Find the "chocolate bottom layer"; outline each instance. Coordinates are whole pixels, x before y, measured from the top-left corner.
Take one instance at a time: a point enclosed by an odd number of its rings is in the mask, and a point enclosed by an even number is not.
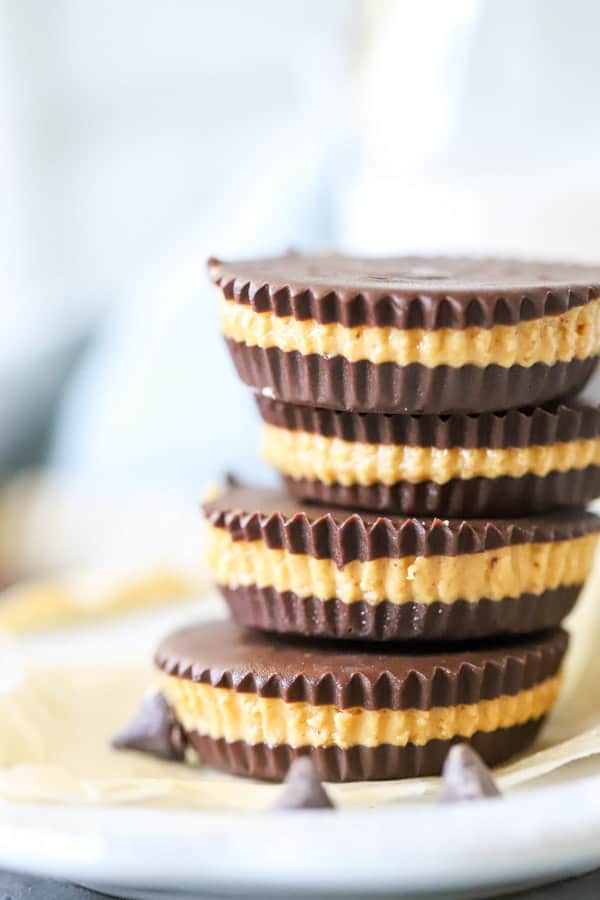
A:
[[[353,485],[327,484],[317,480],[284,478],[287,491],[292,497],[321,504],[378,511],[404,515],[456,517],[519,516],[545,512],[562,507],[583,506],[600,494],[600,466],[589,466],[582,469],[571,469],[564,472],[554,471],[543,477],[529,474],[516,478],[505,476],[490,478],[452,479],[443,484],[432,481],[413,483],[402,481],[392,484]]]
[[[477,603],[460,600],[449,603],[436,602],[428,604],[409,602],[397,605],[386,601],[374,605],[364,601],[345,603],[337,599],[322,600],[314,597],[301,597],[290,591],[280,592],[271,587],[261,588],[252,585],[236,588],[220,587],[236,624],[265,631],[311,637],[382,641],[413,641],[458,640],[534,632],[559,625],[574,606],[582,585],[564,586],[546,591],[539,595],[527,593],[518,597],[499,600],[481,599]]]
[[[465,742],[474,747],[488,765],[493,766],[501,763],[527,748],[534,740],[543,722],[543,718],[507,728],[488,732],[478,732],[469,739],[457,738],[446,740],[433,740],[422,746],[411,744],[402,747],[385,744],[375,747],[356,746],[346,749],[335,746],[314,748],[310,747],[295,748],[288,745],[249,744],[243,741],[228,742],[224,739],[214,739],[196,732],[189,733],[187,737],[203,763],[240,775],[267,780],[283,780],[294,758],[304,755],[310,755],[322,780],[336,782],[384,780],[435,775],[440,774],[444,760],[450,747],[456,742]]]
[[[296,351],[285,352],[275,348],[264,348],[226,339],[234,363],[241,380],[260,391],[267,390],[274,398],[297,404],[344,410],[417,413],[479,412],[509,409],[514,407],[536,405],[578,391],[588,380],[596,367],[597,358],[575,359],[549,366],[539,363],[529,367],[516,365],[506,368],[495,364],[484,367],[468,365],[455,368],[448,366],[427,367],[420,364],[401,366],[391,363],[375,364],[367,360],[352,363],[343,357],[325,357],[317,354],[303,355]]]

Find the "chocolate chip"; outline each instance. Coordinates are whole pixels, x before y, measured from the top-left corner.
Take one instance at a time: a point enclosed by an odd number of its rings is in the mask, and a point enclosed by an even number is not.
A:
[[[499,796],[500,792],[494,780],[490,771],[481,758],[472,747],[465,743],[461,743],[453,746],[448,753],[445,760],[442,773],[443,782],[439,798],[439,802],[458,802],[475,800],[485,797]]]
[[[226,471],[224,477],[225,483],[228,488],[236,488],[242,486],[242,482],[235,473],[230,471]]]
[[[333,809],[334,805],[330,799],[320,780],[313,762],[309,757],[303,756],[293,761],[288,771],[284,784],[283,790],[273,808],[278,810],[293,809]]]
[[[144,699],[136,716],[112,741],[112,746],[116,749],[128,749],[141,751],[163,759],[180,761],[184,759],[185,740],[181,727],[177,722],[170,706],[162,694],[154,693]]]

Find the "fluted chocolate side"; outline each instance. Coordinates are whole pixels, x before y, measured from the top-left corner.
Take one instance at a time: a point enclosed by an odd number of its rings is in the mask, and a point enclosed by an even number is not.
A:
[[[478,732],[469,739],[433,740],[422,746],[411,744],[402,747],[385,744],[374,747],[356,746],[346,749],[335,746],[294,748],[288,745],[269,746],[265,744],[250,744],[243,741],[228,742],[223,739],[214,739],[196,732],[188,733],[187,738],[198,754],[202,762],[241,776],[278,781],[284,778],[293,760],[300,756],[309,755],[315,764],[321,779],[325,781],[340,782],[393,779],[439,775],[448,751],[455,742],[467,742],[477,751],[488,765],[495,766],[526,749],[534,740],[543,722],[543,718],[510,727],[489,732]]]
[[[405,556],[455,556],[519,544],[568,540],[600,531],[600,517],[580,509],[571,509],[540,516],[524,516],[518,519],[453,519],[401,517],[306,504],[301,505],[281,492],[264,489],[236,487],[203,506],[206,519],[213,526],[226,529],[234,540],[263,541],[267,547],[285,550],[293,554],[307,554],[321,559],[331,558],[341,567],[354,560],[364,561],[386,557],[397,558]]]
[[[540,514],[563,507],[584,506],[600,494],[600,466],[592,465],[583,468],[551,472],[544,476],[528,474],[515,478],[508,476],[492,478],[479,477],[467,479],[454,478],[442,484],[429,480],[418,482],[400,481],[390,485],[379,483],[368,485],[342,485],[337,483],[327,484],[316,479],[283,477],[289,495],[299,500],[324,505],[412,516],[491,517],[518,516]]]
[[[294,634],[312,638],[379,641],[458,641],[530,633],[559,625],[573,608],[581,589],[581,585],[561,587],[535,595],[527,593],[515,598],[509,597],[499,600],[482,599],[476,602],[460,600],[449,603],[436,602],[428,604],[412,602],[396,604],[385,601],[375,605],[364,601],[345,603],[337,599],[324,600],[314,597],[301,597],[290,591],[280,592],[271,587],[251,585],[237,588],[220,587],[234,620],[238,625],[281,634]]]
[[[448,449],[456,447],[501,449],[547,445],[597,437],[600,433],[600,405],[574,400],[565,400],[533,408],[529,407],[477,414],[427,415],[360,413],[289,404],[257,394],[255,399],[262,418],[266,423],[290,431],[302,431],[340,439],[347,442],[392,445],[400,445]]]
[[[264,348],[226,339],[231,356],[240,378],[251,387],[275,399],[296,404],[362,412],[429,414],[463,413],[495,411],[540,404],[574,393],[584,387],[596,368],[597,356],[549,365],[537,363],[529,367],[517,365],[505,367],[494,364],[482,367],[469,364],[455,368],[445,365],[430,367],[415,363],[403,367],[393,363],[376,364],[366,360],[351,362],[341,356],[327,357],[316,354],[304,355],[296,351],[285,352],[275,347]]]
[[[250,306],[257,313],[270,312],[280,317],[291,316],[300,320],[312,319],[323,324],[336,322],[348,327],[362,325],[436,329],[511,325],[545,316],[557,315],[587,303],[600,295],[600,269],[596,266],[503,259],[446,257],[397,257],[359,258],[339,254],[309,255],[291,253],[280,257],[238,261],[208,260],[209,276],[227,299]]]
[[[168,675],[268,698],[279,698],[286,702],[305,702],[314,705],[333,705],[341,709],[357,707],[368,709],[419,709],[475,703],[505,695],[513,695],[530,688],[557,674],[567,648],[568,634],[561,629],[491,645],[483,642],[417,650],[395,645],[350,644],[344,641],[307,643],[303,641],[242,629],[229,622],[209,622],[181,629],[161,641],[155,656],[156,665]]]

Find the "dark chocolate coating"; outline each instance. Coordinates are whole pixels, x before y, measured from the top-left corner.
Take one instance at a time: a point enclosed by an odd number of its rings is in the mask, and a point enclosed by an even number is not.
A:
[[[235,622],[240,626],[260,629],[266,632],[321,638],[360,641],[395,641],[412,642],[435,641],[460,641],[531,633],[559,625],[574,607],[583,585],[565,586],[547,590],[540,595],[528,594],[496,600],[483,598],[475,602],[460,600],[449,603],[436,602],[428,604],[413,602],[396,604],[386,601],[376,604],[360,601],[345,603],[337,599],[322,600],[315,597],[301,597],[290,591],[280,592],[271,587],[248,586],[234,588],[220,587]]]
[[[234,540],[262,540],[269,547],[295,553],[333,559],[339,567],[354,560],[366,560],[387,557],[446,555],[453,556],[519,544],[565,540],[600,531],[600,517],[579,508],[549,513],[543,516],[525,516],[519,519],[470,519],[408,518],[306,504],[302,506],[280,491],[242,487],[228,491],[212,502],[204,504],[205,516],[212,525],[228,530]]]
[[[408,650],[401,645],[349,644],[345,642],[307,642],[276,636],[266,637],[255,631],[241,629],[229,622],[215,621],[184,628],[166,637],[157,648],[155,664],[169,675],[269,698],[280,698],[287,702],[301,701],[316,705],[334,705],[339,708],[392,709],[418,709],[474,703],[504,695],[512,695],[541,683],[558,672],[567,647],[568,635],[561,628],[491,646],[483,643]]]
[[[401,481],[391,485],[377,483],[370,485],[354,485],[326,484],[317,480],[283,477],[286,489],[290,495],[300,501],[353,509],[359,508],[375,512],[409,516],[492,517],[519,517],[550,512],[559,508],[585,505],[600,495],[600,466],[591,465],[585,468],[551,472],[544,476],[538,476],[530,473],[517,478],[506,476],[491,478],[452,479],[442,484],[429,480],[416,483]]]
[[[446,365],[427,367],[416,363],[402,366],[392,363],[375,364],[367,360],[352,362],[341,356],[304,355],[296,351],[285,352],[276,347],[264,348],[226,339],[231,357],[241,380],[258,391],[268,391],[272,397],[290,403],[361,412],[420,414],[476,413],[543,404],[576,392],[584,387],[596,368],[597,356],[547,365],[540,362],[528,367],[514,365],[506,368],[495,364],[481,367],[470,364],[454,368]]]
[[[302,431],[348,442],[442,448],[520,448],[596,438],[600,435],[600,405],[573,400],[551,403],[544,406],[478,414],[425,415],[358,413],[289,404],[259,395],[254,395],[263,420],[267,423],[291,432]]]
[[[227,299],[250,305],[258,312],[272,311],[277,315],[316,320],[322,323],[338,322],[349,327],[362,324],[403,328],[438,328],[489,327],[496,324],[510,325],[548,315],[555,315],[584,304],[600,294],[600,267],[504,259],[432,258],[419,257],[365,258],[347,257],[339,254],[314,256],[291,254],[271,259],[225,262],[213,259],[208,262],[210,277],[221,289]]]
[[[288,745],[249,744],[242,741],[228,742],[223,739],[215,739],[193,732],[187,736],[190,743],[197,751],[203,762],[237,775],[277,781],[284,779],[292,760],[307,755],[312,759],[320,777],[324,781],[341,782],[422,777],[440,774],[449,749],[458,742],[465,742],[464,738],[448,740],[432,740],[422,746],[411,744],[403,747],[384,744],[376,747],[354,746],[346,750],[336,746],[294,748]],[[477,732],[466,742],[476,750],[488,766],[495,766],[526,749],[534,740],[543,722],[543,718],[510,727],[489,732]]]

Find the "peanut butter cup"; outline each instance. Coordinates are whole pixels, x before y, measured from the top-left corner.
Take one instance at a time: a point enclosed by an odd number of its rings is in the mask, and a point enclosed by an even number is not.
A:
[[[600,518],[579,508],[517,519],[452,519],[401,517],[300,504],[276,491],[236,488],[205,504],[208,562],[237,624],[269,631],[317,637],[388,641],[461,640],[534,631],[558,625],[573,606],[590,569],[600,527]]]
[[[263,456],[284,476],[286,488],[296,498],[324,504],[409,515],[476,516],[502,516],[532,514],[563,507],[583,505],[600,494],[600,406],[579,401],[557,402],[538,407],[495,413],[411,416],[345,412],[287,404],[257,395],[257,401],[264,423],[262,439]]]
[[[368,258],[292,255],[269,259],[228,262],[210,259],[208,272],[220,292],[222,328],[240,378],[264,395],[288,402],[343,410],[407,413],[479,412],[540,404],[580,389],[592,374],[600,345],[600,267],[509,260],[448,258]]]
[[[306,643],[278,637],[267,638],[222,621],[191,626],[165,638],[154,657],[162,674],[160,686],[190,746],[195,748],[201,760],[237,774],[267,779],[283,779],[296,756],[310,755],[322,780],[339,781],[397,778],[438,774],[449,749],[457,740],[470,743],[488,765],[498,764],[529,745],[556,699],[567,636],[561,628],[501,645],[480,645],[406,654],[397,647],[382,648],[344,643]]]

